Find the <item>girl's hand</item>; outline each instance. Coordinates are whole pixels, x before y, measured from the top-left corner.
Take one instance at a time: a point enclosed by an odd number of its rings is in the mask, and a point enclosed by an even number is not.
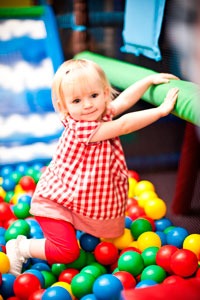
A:
[[[159,74],[154,74],[149,76],[150,79],[152,84],[156,84],[167,83],[171,80],[169,79],[178,80],[180,79],[176,76],[172,74],[166,73],[157,73]]]
[[[173,88],[169,90],[164,101],[159,107],[161,110],[161,112],[162,116],[165,116],[169,114],[173,110],[177,100],[179,89],[177,88]]]

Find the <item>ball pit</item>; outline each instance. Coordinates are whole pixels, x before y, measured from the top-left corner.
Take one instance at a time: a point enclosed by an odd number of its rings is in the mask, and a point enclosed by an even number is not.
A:
[[[71,264],[56,264],[50,265],[45,261],[31,258],[23,267],[22,275],[16,277],[9,273],[9,262],[5,248],[5,242],[22,234],[30,238],[42,238],[43,234],[39,224],[29,213],[31,198],[45,164],[38,163],[32,165],[20,164],[14,167],[4,167],[0,169],[0,281],[0,299],[50,300],[54,299],[81,300],[106,300],[114,299],[119,300],[123,291],[133,290],[157,286],[178,284],[190,278],[200,278],[200,269],[198,264],[200,259],[200,234],[189,234],[184,228],[175,226],[166,216],[166,206],[164,200],[160,199],[153,184],[146,180],[141,180],[136,171],[129,171],[130,181],[129,197],[127,204],[124,234],[120,237],[107,240],[95,237],[87,233],[77,232],[77,237],[81,249],[79,258]]]

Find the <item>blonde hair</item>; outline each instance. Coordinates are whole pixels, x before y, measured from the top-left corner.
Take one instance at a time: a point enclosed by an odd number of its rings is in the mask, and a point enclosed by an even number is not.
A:
[[[77,74],[77,78],[81,77],[82,78],[80,79],[85,78],[87,79],[90,74],[96,76],[97,80],[100,80],[103,88],[108,90],[108,92],[109,102],[113,100],[116,96],[118,93],[110,84],[105,74],[105,73],[99,65],[94,62],[90,60],[84,59],[71,59],[69,60],[64,62],[58,69],[54,76],[52,84],[52,101],[55,111],[56,111],[62,114],[63,112],[61,108],[61,106],[64,102],[64,98],[62,89],[61,85],[64,78],[66,81],[68,74],[70,80],[70,75],[74,74],[73,75],[73,76]],[[65,108],[65,113],[67,113],[66,109]]]

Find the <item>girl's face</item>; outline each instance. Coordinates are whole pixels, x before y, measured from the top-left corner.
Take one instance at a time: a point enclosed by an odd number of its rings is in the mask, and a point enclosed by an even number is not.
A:
[[[78,120],[91,121],[100,120],[105,112],[107,105],[106,100],[108,100],[108,92],[102,85],[101,80],[96,78],[92,77],[86,79],[80,78],[70,82],[65,83],[64,79],[61,86],[63,92],[64,106],[67,112],[73,119]]]

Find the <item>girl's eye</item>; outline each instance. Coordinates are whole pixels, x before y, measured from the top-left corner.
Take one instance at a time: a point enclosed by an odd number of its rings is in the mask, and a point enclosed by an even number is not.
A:
[[[95,98],[99,96],[97,95],[99,94],[95,93],[93,95],[92,93],[92,98]]]
[[[81,100],[77,98],[78,99],[75,99],[71,102],[74,103],[77,104],[75,103],[80,103]]]

